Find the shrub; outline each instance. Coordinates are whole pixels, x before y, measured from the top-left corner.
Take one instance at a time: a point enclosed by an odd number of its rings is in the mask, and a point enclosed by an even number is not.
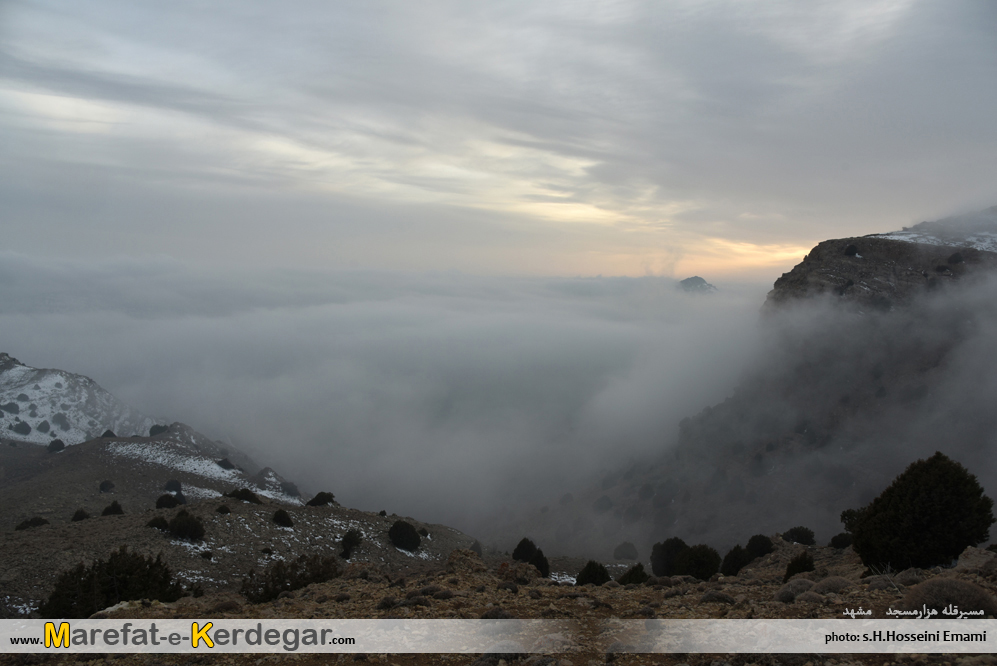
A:
[[[156,424],[156,425],[151,426],[149,433],[149,437],[154,437],[165,432],[169,431],[169,426],[165,425],[160,425]]]
[[[775,600],[785,603],[791,603],[800,595],[810,590],[814,585],[811,581],[804,579],[797,579],[784,584],[776,593]]]
[[[591,559],[576,576],[576,585],[580,586],[588,584],[601,585],[611,580],[609,573],[603,565]]]
[[[421,538],[413,525],[403,520],[397,520],[390,528],[388,534],[390,541],[398,548],[411,552],[417,550],[421,542]]]
[[[6,404],[0,405],[0,410],[4,411],[13,415],[19,414],[19,406],[15,402],[11,402]]]
[[[15,527],[15,531],[25,530],[31,528],[49,524],[49,521],[41,517],[37,516],[24,520]]]
[[[156,509],[167,509],[174,508],[180,504],[172,494],[164,494],[157,499],[156,504]]]
[[[845,549],[852,545],[853,539],[852,535],[845,532],[843,532],[832,537],[829,546],[838,549]]]
[[[517,545],[512,554],[512,559],[516,561],[529,562],[538,549],[534,542],[528,538],[524,537]]]
[[[749,553],[738,544],[731,549],[724,557],[720,567],[720,573],[726,576],[736,576],[741,569],[753,560]]]
[[[469,549],[474,552],[480,557],[483,555],[483,549],[481,543],[477,540],[476,539]]]
[[[322,492],[309,500],[305,506],[328,506],[337,498],[332,493]]]
[[[596,500],[593,505],[593,509],[598,513],[603,513],[609,510],[613,507],[613,503],[611,499],[607,496],[603,495]]]
[[[87,511],[86,512],[83,508],[79,508],[73,515],[70,522],[76,522],[84,520],[90,517]]]
[[[758,534],[751,537],[748,542],[745,549],[747,553],[753,560],[768,554],[774,551],[774,546],[770,538],[764,535]]]
[[[181,509],[169,523],[168,530],[173,536],[182,539],[193,541],[198,541],[202,540],[205,532],[204,526],[201,520],[195,516],[189,513],[186,509]]]
[[[867,566],[892,566],[895,570],[911,567],[927,568],[948,563],[959,555],[966,547],[984,542],[989,538],[989,528],[995,521],[992,511],[994,501],[985,495],[975,476],[940,452],[930,458],[914,462],[878,497],[863,509],[843,511],[841,519],[846,529],[853,537],[853,547]]]
[[[64,442],[60,439],[54,439],[49,443],[47,448],[49,453],[55,453],[61,451],[66,448]]]
[[[230,508],[226,505],[223,504],[218,507],[217,506],[216,512],[220,514],[230,514],[231,512]]]
[[[340,556],[344,559],[349,559],[351,556],[354,549],[359,546],[362,541],[362,534],[357,528],[350,528],[344,535],[340,541],[342,549]]]
[[[429,537],[429,533],[428,529],[424,527],[420,527],[417,531],[420,536],[426,538],[424,537]]]
[[[636,560],[638,557],[638,551],[632,542],[623,542],[614,549],[613,557],[617,560]]]
[[[379,511],[378,515],[382,517],[386,517],[387,515],[386,510],[381,509],[383,510]]]
[[[797,526],[788,530],[782,535],[784,540],[785,540],[803,545],[814,545],[816,544],[814,532],[811,530],[803,526]]]
[[[537,548],[537,549],[529,561],[529,564],[533,565],[539,572],[542,577],[547,578],[550,576],[550,566],[548,560],[541,549]]]
[[[238,500],[255,504],[262,504],[262,502],[256,494],[247,488],[239,488],[241,489],[233,490],[224,494],[225,497],[229,497]]]
[[[172,602],[180,598],[182,590],[179,584],[173,580],[172,574],[159,555],[155,560],[127,550],[124,545],[118,551],[111,553],[107,560],[98,560],[88,567],[81,563],[76,567],[61,574],[50,597],[39,609],[39,614],[45,618],[86,618],[103,609],[126,600],[153,599],[165,602]]]
[[[819,594],[838,593],[852,585],[852,582],[845,578],[840,576],[830,576],[819,581],[811,588],[813,592]]]
[[[961,611],[984,611],[983,617],[989,616],[997,617],[997,602],[988,591],[970,582],[951,578],[935,577],[917,585],[909,590],[901,604],[904,610],[935,609],[938,619],[946,619],[942,612],[948,605],[956,606]],[[980,619],[982,616],[966,616]]]
[[[183,493],[178,491],[173,495],[179,505],[184,505],[188,503]]]
[[[797,574],[805,572],[814,571],[814,562],[810,552],[804,551],[800,553],[789,562],[784,577],[784,583]]]
[[[274,514],[271,521],[279,526],[289,528],[293,528],[294,525],[293,521],[285,509],[278,509]]]
[[[650,577],[645,571],[642,563],[636,563],[622,575],[616,580],[622,585],[635,584],[639,585],[647,581]]]
[[[235,469],[235,465],[226,457],[220,460],[216,461],[217,465],[224,469],[229,470]]]
[[[677,557],[690,547],[681,539],[677,537],[672,537],[661,543],[654,544],[652,548],[651,561],[652,571],[655,576],[670,576],[676,574],[675,563]]]
[[[162,516],[156,516],[149,521],[146,525],[148,527],[158,529],[164,532],[169,532],[169,522]]]
[[[701,580],[707,580],[720,570],[721,558],[719,554],[715,549],[704,544],[699,544],[682,551],[677,557],[675,562],[676,574],[683,575],[690,575]]]
[[[27,422],[21,421],[8,427],[13,431],[18,434],[22,435],[26,435],[30,434],[32,429],[30,425]]]
[[[112,492],[115,486],[113,482],[109,480],[103,480],[99,485],[99,489],[100,493],[105,493]]]
[[[310,584],[328,581],[342,574],[335,557],[324,557],[315,554],[311,555],[302,555],[292,562],[277,561],[259,576],[252,570],[242,582],[241,592],[250,602],[260,603],[276,599],[283,591],[292,591],[305,587]]]
[[[44,433],[48,433],[51,428],[50,423],[46,420],[44,420],[36,426],[38,431]]]
[[[170,479],[172,480],[167,481],[163,489],[170,492],[181,492],[182,488],[181,481],[174,479]]]
[[[123,515],[124,512],[120,504],[115,500],[102,511],[102,516],[117,515]]]
[[[104,432],[101,436],[101,438],[116,438],[116,435],[112,430],[108,429],[104,431]]]

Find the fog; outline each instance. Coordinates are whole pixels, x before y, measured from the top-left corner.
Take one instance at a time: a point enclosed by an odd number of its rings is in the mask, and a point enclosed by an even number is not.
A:
[[[546,502],[613,467],[663,450],[672,442],[679,419],[723,398],[733,387],[757,339],[757,320],[766,285],[723,285],[719,293],[699,297],[679,291],[674,280],[663,278],[485,278],[454,273],[427,274],[267,271],[210,273],[161,256],[104,262],[69,262],[0,253],[0,321],[4,350],[34,367],[55,367],[89,376],[125,402],[164,421],[178,420],[243,450],[309,491],[330,490],[347,506],[398,513],[484,533],[483,518],[500,507]]]

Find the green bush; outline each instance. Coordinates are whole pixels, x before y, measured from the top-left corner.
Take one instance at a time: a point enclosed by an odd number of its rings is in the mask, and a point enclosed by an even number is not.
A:
[[[49,524],[49,521],[41,517],[37,516],[24,520],[15,527],[15,531],[25,530],[31,528]]]
[[[650,577],[645,571],[642,563],[636,563],[616,580],[622,585],[635,584],[639,585],[647,581]]]
[[[738,544],[731,549],[724,557],[720,567],[720,573],[726,576],[736,576],[741,569],[753,560],[749,553]]]
[[[292,562],[277,561],[259,576],[252,570],[243,581],[240,592],[251,602],[260,603],[276,599],[281,592],[297,590],[310,584],[328,581],[341,575],[341,570],[335,557],[324,557],[315,554],[311,555],[302,555]]]
[[[314,506],[312,507],[332,505],[334,501],[334,497],[333,493],[324,491],[316,494],[312,499],[307,502],[306,506]]]
[[[469,549],[476,553],[479,557],[483,555],[483,548],[480,542],[476,539]]]
[[[182,488],[181,481],[174,479],[172,479],[167,481],[164,487],[164,490],[175,493],[177,492],[181,492]]]
[[[393,545],[403,550],[412,552],[418,549],[421,542],[421,538],[414,526],[407,522],[402,520],[397,520],[389,530],[388,536]]]
[[[231,512],[230,508],[226,505],[222,505],[218,506],[216,510],[217,513],[225,515],[226,514],[230,514]]]
[[[540,573],[542,577],[549,578],[550,574],[550,567],[549,562],[541,549],[537,548],[535,552],[529,561],[529,564],[533,565]]]
[[[845,549],[852,545],[853,539],[852,535],[845,532],[843,532],[832,537],[829,546],[838,549]]]
[[[175,496],[171,494],[165,494],[156,499],[156,509],[169,509],[174,508],[179,505],[179,502]]]
[[[123,515],[124,513],[123,509],[119,503],[115,500],[102,511],[102,516],[117,515]]]
[[[720,570],[721,558],[719,553],[711,547],[704,544],[699,544],[683,551],[676,557],[675,567],[677,575],[689,575],[702,580],[707,580]]]
[[[262,502],[256,494],[247,488],[239,488],[241,489],[233,490],[224,494],[224,496],[241,501],[248,502],[254,504],[262,504]]]
[[[806,551],[802,551],[788,563],[783,582],[787,582],[794,575],[805,572],[814,571],[814,562],[810,553]]]
[[[782,535],[784,540],[791,542],[809,546],[816,544],[814,532],[808,528],[801,526],[797,526],[788,530]]]
[[[158,529],[164,532],[169,532],[169,522],[162,516],[156,516],[149,521],[146,525],[148,527]]]
[[[623,542],[614,549],[613,557],[617,560],[636,560],[638,557],[638,552],[634,544],[630,542]]]
[[[576,585],[580,586],[588,584],[601,585],[612,579],[609,574],[604,565],[590,559],[576,577]]]
[[[53,439],[48,445],[47,449],[49,453],[55,453],[64,450],[65,446],[64,442],[60,439]]]
[[[661,543],[654,544],[652,548],[651,561],[652,571],[655,576],[669,576],[677,574],[675,566],[677,557],[689,548],[687,544],[681,539],[677,537],[672,537]]]
[[[887,567],[902,570],[910,567],[929,568],[951,562],[967,547],[985,542],[989,537],[989,528],[995,521],[992,511],[994,501],[985,495],[977,479],[960,464],[937,452],[931,458],[914,462],[878,497],[861,509],[844,511],[841,517],[846,529],[853,537],[852,545],[866,566]]]
[[[774,551],[774,546],[770,538],[764,535],[758,534],[751,537],[746,545],[745,550],[752,560],[759,558]]]
[[[150,427],[149,436],[154,437],[165,432],[169,431],[169,426],[156,424]]]
[[[116,438],[117,436],[112,430],[108,429],[104,431],[104,432],[101,436],[101,438]]]
[[[71,522],[76,522],[87,519],[90,517],[88,513],[83,508],[79,508],[74,514],[71,519]]]
[[[195,516],[191,515],[186,509],[181,509],[169,523],[169,533],[178,538],[193,541],[198,541],[202,540],[205,532],[204,526],[201,520]]]
[[[108,480],[103,480],[99,485],[99,491],[102,493],[107,493],[113,491],[115,485],[112,481]]]
[[[44,618],[86,618],[103,609],[126,600],[153,599],[165,602],[177,601],[183,593],[180,585],[174,581],[170,570],[158,555],[155,560],[129,551],[123,546],[117,551],[112,553],[107,560],[98,560],[88,567],[81,563],[76,567],[61,574],[50,597],[39,609],[39,614]]]
[[[340,541],[342,549],[340,556],[344,559],[349,559],[351,556],[354,549],[359,546],[362,541],[362,534],[357,528],[350,528],[344,535]]]
[[[278,509],[274,514],[271,521],[281,527],[289,528],[293,528],[294,524],[292,519],[285,509]]]
[[[537,547],[533,541],[528,538],[524,537],[517,545],[512,554],[512,559],[516,561],[529,562],[535,554],[537,550]]]

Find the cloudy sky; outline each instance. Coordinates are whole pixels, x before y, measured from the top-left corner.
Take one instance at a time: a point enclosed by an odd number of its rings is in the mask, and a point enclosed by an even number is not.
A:
[[[822,239],[884,230],[997,203],[997,85],[997,10],[990,2],[866,0],[812,3],[723,1],[625,2],[196,2],[144,3],[7,1],[0,4],[0,209],[3,248],[25,255],[101,259],[159,254],[196,265],[252,265],[416,271],[445,270],[494,275],[646,275],[771,281]]]

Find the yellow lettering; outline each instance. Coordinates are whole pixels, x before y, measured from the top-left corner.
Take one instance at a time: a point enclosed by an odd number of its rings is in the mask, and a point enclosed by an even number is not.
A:
[[[197,648],[199,640],[203,640],[209,648],[213,648],[214,644],[207,632],[213,625],[210,621],[202,628],[198,629],[198,625],[195,621],[192,625],[192,647]]]
[[[70,627],[69,623],[62,622],[57,631],[53,622],[45,622],[45,634],[44,643],[46,648],[55,647],[59,647],[70,648]]]

